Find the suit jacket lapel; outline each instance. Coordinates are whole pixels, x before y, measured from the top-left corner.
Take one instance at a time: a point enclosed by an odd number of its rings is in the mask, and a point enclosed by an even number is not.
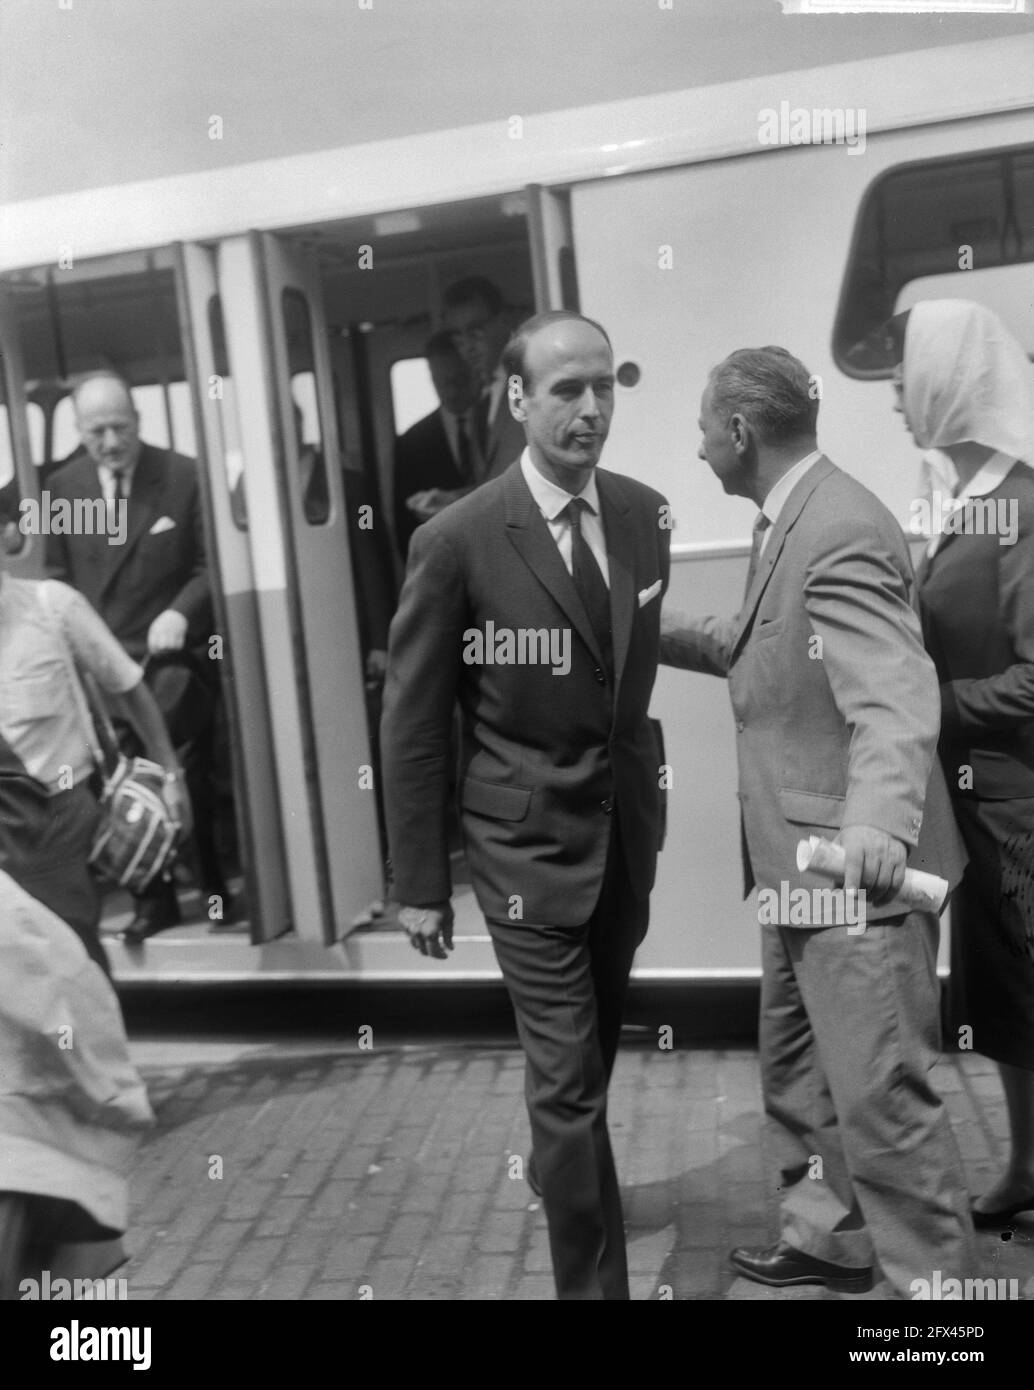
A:
[[[823,455],[817,460],[793,489],[782,507],[743,604],[733,645],[733,655],[737,652],[749,630],[755,613],[777,563],[787,536],[817,486],[833,471],[834,465]]]
[[[505,519],[508,537],[522,558],[563,611],[600,665],[604,662],[584,606],[555,541],[524,480],[518,459],[503,475]]]
[[[609,475],[597,469],[596,478],[601,507],[608,559],[615,690],[619,688],[628,651],[635,608],[634,551],[632,532],[626,521],[629,504]]]
[[[164,478],[162,468],[149,446],[144,445],[133,476],[131,495],[128,501],[127,533],[124,544],[109,547],[109,566],[102,589],[102,595],[107,591],[141,537],[160,513],[160,505],[164,488]]]

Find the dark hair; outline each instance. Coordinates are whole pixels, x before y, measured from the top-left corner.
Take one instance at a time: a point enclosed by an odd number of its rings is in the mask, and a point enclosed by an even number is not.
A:
[[[553,323],[565,321],[578,321],[586,324],[598,331],[611,348],[609,336],[600,323],[576,311],[568,309],[546,311],[533,315],[518,326],[504,347],[500,360],[507,378],[519,376],[527,390],[530,386],[530,379],[525,366],[526,351],[531,338],[542,329]]]
[[[742,415],[761,439],[778,442],[815,434],[819,402],[813,391],[814,379],[803,364],[785,349],[777,346],[767,346],[762,348],[737,350],[712,369],[708,379],[712,407],[728,420],[734,413]]]
[[[492,281],[482,276],[471,276],[459,280],[447,289],[443,296],[443,305],[445,309],[453,308],[472,303],[482,303],[492,317],[503,313],[505,303],[502,293]]]
[[[448,357],[461,357],[453,335],[448,330],[440,329],[432,334],[424,346],[424,356],[428,359],[442,359]]]

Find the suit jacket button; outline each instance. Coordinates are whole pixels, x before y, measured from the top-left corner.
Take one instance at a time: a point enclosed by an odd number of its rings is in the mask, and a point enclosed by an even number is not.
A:
[[[593,670],[593,674],[598,683],[605,684],[605,674],[602,668],[596,665]]]
[[[745,729],[745,724],[743,720],[738,719],[736,722],[736,731],[742,733]]]
[[[613,810],[613,801],[609,798],[605,798],[601,803],[601,808],[605,814],[611,814]]]

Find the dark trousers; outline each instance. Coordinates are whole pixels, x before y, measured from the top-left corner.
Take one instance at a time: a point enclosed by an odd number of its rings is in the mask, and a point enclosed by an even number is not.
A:
[[[629,1299],[622,1207],[607,1125],[607,1090],[617,1050],[628,979],[635,951],[647,931],[649,903],[632,895],[625,875],[618,827],[615,820],[599,900],[589,921],[575,928],[523,922],[487,923],[515,1012],[519,1037],[526,1056],[525,1088],[533,1147],[547,1221],[558,1299]]]
[[[110,967],[99,934],[101,890],[88,865],[93,836],[101,814],[95,797],[86,784],[58,793],[51,798],[51,818],[47,833],[46,866],[15,871],[10,865],[7,869],[23,889],[64,920],[79,937],[91,958],[110,976]]]

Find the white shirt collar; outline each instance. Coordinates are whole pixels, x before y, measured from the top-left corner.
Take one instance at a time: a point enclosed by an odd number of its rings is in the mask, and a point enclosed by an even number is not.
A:
[[[998,488],[1013,466],[1016,460],[1001,452],[997,452],[987,459],[970,481],[960,490],[955,500],[960,505],[966,498],[986,495]]]
[[[101,463],[97,465],[98,475],[102,490],[106,497],[114,496],[116,473],[109,465]],[[131,491],[134,474],[139,460],[138,459],[121,471],[121,476],[125,479],[127,491]]]
[[[769,522],[770,526],[774,526],[784,505],[797,483],[822,455],[820,450],[815,450],[799,461],[784,473],[772,487],[761,506],[761,510]]]
[[[541,513],[548,522],[557,520],[573,496],[542,475],[531,460],[530,449],[526,447],[521,455],[520,464],[523,476]],[[586,501],[598,516],[600,509],[599,498],[594,468],[590,474],[587,484],[578,495]]]

